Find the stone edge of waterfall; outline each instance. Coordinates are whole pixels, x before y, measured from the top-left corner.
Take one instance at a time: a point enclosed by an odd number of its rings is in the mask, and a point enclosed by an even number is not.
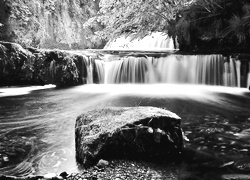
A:
[[[87,82],[86,72],[81,71],[91,62],[90,54],[86,53],[80,53],[61,50],[56,49],[52,50],[44,49],[29,48],[25,48],[20,45],[16,43],[6,42],[0,41],[0,79],[1,77],[0,87],[9,86],[24,86],[37,85],[54,84],[61,87],[66,86],[71,86],[83,84],[86,84]],[[80,69],[77,67],[83,67]]]

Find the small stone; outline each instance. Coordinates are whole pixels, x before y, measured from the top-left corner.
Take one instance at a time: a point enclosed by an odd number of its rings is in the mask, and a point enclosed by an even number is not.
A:
[[[18,154],[14,152],[7,152],[5,153],[9,156],[18,156]]]
[[[220,166],[221,168],[224,167],[232,165],[234,162],[235,161],[231,161],[229,162],[224,164]]]
[[[101,159],[100,159],[96,166],[99,168],[104,168],[109,165],[109,162],[105,160]]]
[[[238,151],[244,152],[248,152],[248,149],[242,149]]]
[[[189,140],[185,134],[184,133],[183,131],[182,133],[182,137],[185,141],[189,142]]]
[[[47,173],[49,174],[45,174],[43,177],[44,179],[49,180],[56,179],[57,177],[58,176],[54,173]]]
[[[223,141],[225,139],[221,137],[218,138],[219,141]]]
[[[222,179],[225,180],[249,180],[250,179],[250,175],[244,174],[224,174],[226,175],[222,175]]]
[[[9,160],[10,159],[6,156],[3,156],[3,160],[4,162],[8,162]]]
[[[16,152],[21,153],[25,153],[26,151],[25,150],[21,148],[19,148],[15,149]]]
[[[153,128],[149,127],[148,130],[148,132],[152,134],[153,132]]]
[[[68,173],[64,171],[65,172],[63,172],[59,175],[65,179],[67,178],[68,174]]]

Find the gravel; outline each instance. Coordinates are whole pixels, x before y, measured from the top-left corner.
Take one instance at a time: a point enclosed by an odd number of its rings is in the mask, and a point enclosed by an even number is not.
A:
[[[89,169],[85,170],[82,170],[82,173],[72,174],[70,174],[67,178],[67,180],[95,180],[99,179],[104,180],[123,180],[127,179],[129,180],[136,179],[136,180],[140,179],[147,180],[166,179],[173,180],[178,179],[176,169],[176,165],[170,164],[161,163],[161,164],[157,163],[128,160],[112,160],[114,161],[110,161],[108,166],[104,168],[93,167]]]

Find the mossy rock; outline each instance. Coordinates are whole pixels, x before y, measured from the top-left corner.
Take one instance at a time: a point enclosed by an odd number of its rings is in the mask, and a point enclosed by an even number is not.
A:
[[[154,107],[109,107],[111,108],[98,109],[87,112],[77,117],[75,130],[76,150],[76,158],[79,163],[86,167],[92,166],[100,159],[126,158],[145,159],[149,159],[149,160],[158,158],[168,160],[169,157],[172,160],[180,155],[183,146],[182,131],[180,126],[181,118],[170,111]]]

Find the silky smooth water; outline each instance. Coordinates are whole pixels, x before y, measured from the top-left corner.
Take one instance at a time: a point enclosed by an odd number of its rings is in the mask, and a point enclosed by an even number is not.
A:
[[[167,50],[178,49],[178,47],[175,48],[174,45],[172,38],[169,38],[167,34],[160,32],[155,32],[150,35],[146,36],[142,38],[134,38],[135,34],[133,36],[133,34],[127,37],[126,36],[122,36],[114,40],[110,41],[105,45],[104,49],[109,49],[122,50],[126,49],[133,50],[158,50]]]
[[[45,89],[26,87],[20,88],[0,88],[0,156],[1,160],[0,169],[0,174],[15,175],[44,174],[50,172],[60,173],[64,171],[71,172],[80,172],[79,168],[75,160],[74,129],[76,117],[82,113],[95,108],[100,108],[110,106],[152,106],[164,108],[176,113],[182,118],[182,127],[186,136],[190,140],[185,142],[185,146],[188,153],[192,152],[192,156],[184,154],[185,163],[195,166],[200,166],[194,170],[200,173],[213,172],[213,168],[223,168],[223,164],[249,158],[250,144],[250,92],[245,88],[236,88],[216,86],[194,85],[152,84],[121,84],[117,85],[107,84],[93,84],[61,89],[50,86]],[[188,164],[185,172],[194,173]]]
[[[231,58],[226,58],[219,54],[205,55],[183,55],[173,54],[160,57],[149,57],[146,55],[138,55],[138,57],[132,56],[121,56],[108,54],[102,57],[102,60],[85,59],[83,65],[80,69],[80,72],[84,72],[82,77],[84,81],[89,84],[95,83],[106,84],[135,83],[144,83],[151,84],[159,83],[190,84],[195,84],[214,85],[234,87],[248,87],[250,79],[246,72],[242,73],[241,61]],[[52,62],[52,72],[56,71]]]

